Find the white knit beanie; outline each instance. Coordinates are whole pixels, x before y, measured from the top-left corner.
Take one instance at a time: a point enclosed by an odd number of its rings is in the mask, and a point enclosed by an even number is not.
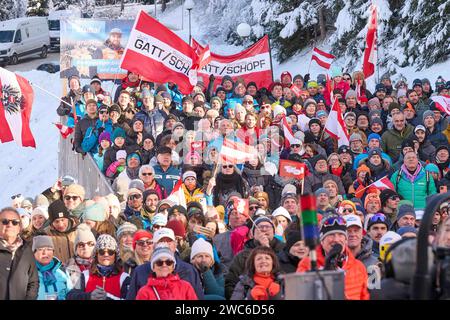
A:
[[[49,216],[47,207],[42,206],[38,206],[32,211],[31,216],[31,220],[34,216],[39,215],[43,216],[47,221],[49,217]]]
[[[212,259],[214,263],[214,257],[212,245],[208,242],[202,238],[198,238],[193,244],[191,249],[191,253],[190,258],[192,262],[193,259],[197,254],[204,253],[208,254]]]
[[[77,246],[79,242],[84,242],[82,243],[91,242],[89,241],[96,243],[96,241],[95,237],[91,231],[90,226],[84,223],[82,223],[77,227],[76,234],[74,244],[74,250],[76,253]]]

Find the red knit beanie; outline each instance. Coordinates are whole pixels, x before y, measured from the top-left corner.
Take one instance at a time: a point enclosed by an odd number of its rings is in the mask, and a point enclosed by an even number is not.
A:
[[[175,219],[174,219],[172,220],[171,220],[167,223],[166,228],[169,228],[173,230],[176,237],[177,236],[184,238],[186,234],[186,231],[184,227],[182,222]]]
[[[135,250],[136,246],[136,242],[141,239],[144,238],[154,239],[153,238],[153,234],[146,230],[141,230],[143,229],[136,231],[133,238],[133,250]]]

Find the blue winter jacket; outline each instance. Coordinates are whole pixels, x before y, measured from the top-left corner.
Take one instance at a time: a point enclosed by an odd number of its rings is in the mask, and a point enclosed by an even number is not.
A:
[[[65,300],[67,294],[73,287],[71,280],[67,274],[62,270],[62,263],[55,256],[52,261],[47,265],[43,266],[38,262],[36,260],[36,265],[38,270],[39,288],[37,300],[47,300],[47,295],[57,295],[57,300]]]
[[[181,177],[181,175],[180,170],[173,166],[171,166],[166,170],[168,171],[163,171],[163,170],[159,164],[156,164],[158,165],[154,166],[155,174],[154,178],[155,178],[158,184],[162,186],[166,190],[168,195],[171,193],[175,185]]]
[[[95,127],[92,127],[92,126],[88,128],[81,144],[81,146],[84,152],[96,153],[98,150],[99,141],[98,143],[99,134],[99,129],[103,127],[103,131],[105,131],[109,132],[112,137],[113,131],[113,125],[111,120],[110,119],[106,122],[103,122],[99,120],[96,121],[96,123]]]

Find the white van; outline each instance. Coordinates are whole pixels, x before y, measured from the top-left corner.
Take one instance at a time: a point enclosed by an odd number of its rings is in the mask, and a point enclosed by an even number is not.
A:
[[[17,64],[20,58],[29,56],[39,54],[41,58],[46,58],[50,44],[49,32],[47,18],[45,17],[24,17],[0,22],[0,63],[8,62],[11,64]]]
[[[52,49],[60,49],[60,21],[66,19],[77,19],[81,18],[81,12],[78,8],[74,8],[70,10],[64,10],[52,11],[49,13],[48,20],[49,29],[50,37],[50,45]]]

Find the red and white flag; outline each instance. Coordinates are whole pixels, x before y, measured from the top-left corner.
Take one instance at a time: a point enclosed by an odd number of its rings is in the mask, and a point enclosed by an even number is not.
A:
[[[289,146],[294,143],[295,138],[291,128],[289,126],[287,122],[286,116],[284,115],[282,119],[283,133],[284,133],[285,141],[285,147],[287,148],[291,147]]]
[[[169,200],[173,202],[177,205],[180,205],[186,208],[186,200],[184,192],[183,187],[182,188],[183,182],[181,178],[179,180],[174,187],[171,193],[167,198]]]
[[[223,77],[227,75],[233,79],[242,78],[247,83],[254,81],[258,88],[263,87],[268,88],[273,81],[272,74],[272,68],[270,54],[269,39],[267,35],[247,49],[239,53],[228,56],[221,56],[210,51],[211,61],[198,70],[198,76],[203,78],[203,83],[209,83],[209,78],[212,73],[215,77],[214,88],[221,83]],[[192,48],[200,55],[205,48],[193,38],[192,41]]]
[[[206,47],[202,49],[199,47],[198,46],[197,53],[199,57],[198,62],[198,69],[201,69],[207,65],[212,61],[212,58],[210,48],[208,44]]]
[[[395,192],[395,188],[391,181],[389,180],[387,176],[384,177],[374,182],[370,185],[367,187],[376,187],[381,190],[388,189],[394,190]]]
[[[223,163],[231,163],[236,164],[243,163],[253,160],[257,158],[257,151],[255,147],[247,145],[243,143],[234,141],[228,139],[224,139],[220,152],[220,156]]]
[[[193,48],[191,47],[169,29],[146,13],[145,11],[141,10],[136,19],[130,34],[127,46],[121,60],[120,67],[125,70],[132,71],[146,78],[147,80],[160,83],[173,82],[177,84],[180,91],[184,94],[190,94],[197,81],[197,71],[193,67],[198,64],[198,56]]]
[[[446,115],[450,115],[450,95],[441,95],[437,96],[433,96],[429,98],[435,103],[436,108],[437,108],[442,112],[444,112],[448,114]]]
[[[324,129],[332,138],[337,140],[339,147],[343,145],[349,146],[349,136],[346,125],[343,119],[341,110],[338,99],[335,99],[329,115],[325,124]]]
[[[307,168],[305,164],[300,162],[288,160],[281,159],[279,163],[280,169],[280,173],[278,174],[282,177],[295,178],[300,180],[304,178],[307,170]]]
[[[15,140],[18,145],[25,147],[31,147],[36,148],[36,144],[29,125],[34,95],[33,89],[26,79],[0,67],[0,142],[5,143]]]
[[[67,138],[74,130],[74,128],[70,127],[67,126],[59,123],[55,123],[55,126],[59,129],[60,133],[63,138],[63,139],[67,139]]]
[[[366,39],[366,45],[364,53],[363,66],[363,72],[366,80],[371,76],[375,74],[375,68],[377,61],[377,7],[372,4],[370,8],[371,12],[368,24],[368,29]]]
[[[326,69],[330,69],[332,63],[335,58],[335,56],[329,53],[323,51],[315,47],[313,50],[311,60],[314,61],[320,66]]]

